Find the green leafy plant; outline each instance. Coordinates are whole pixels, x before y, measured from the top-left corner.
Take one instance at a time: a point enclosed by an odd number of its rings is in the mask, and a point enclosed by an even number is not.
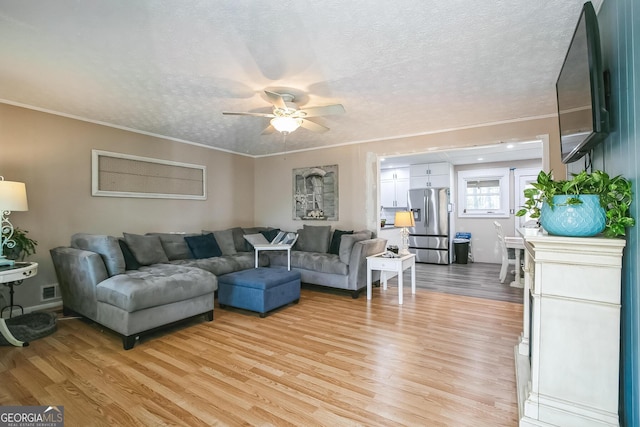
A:
[[[540,217],[542,202],[547,203],[553,210],[554,206],[553,197],[557,195],[569,195],[564,205],[574,205],[583,203],[577,195],[599,195],[600,203],[606,214],[606,224],[603,234],[608,237],[625,236],[626,228],[634,226],[635,220],[630,216],[629,209],[633,199],[633,195],[631,182],[622,176],[609,177],[607,173],[598,170],[591,173],[583,172],[572,174],[572,178],[567,180],[553,180],[552,172],[546,173],[542,170],[537,177],[537,181],[531,184],[533,188],[524,189],[525,204],[515,215],[523,216],[529,213],[531,218],[535,219]]]
[[[5,256],[9,259],[23,261],[27,256],[35,254],[38,242],[28,237],[28,231],[16,227],[11,238],[15,242],[15,246],[11,248],[5,246],[3,249]],[[6,237],[4,232],[2,238]]]

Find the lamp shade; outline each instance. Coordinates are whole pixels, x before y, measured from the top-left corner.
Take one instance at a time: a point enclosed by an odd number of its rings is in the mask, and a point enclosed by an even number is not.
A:
[[[26,190],[25,183],[0,180],[0,211],[27,211],[28,209]]]
[[[270,124],[278,131],[282,133],[290,133],[296,130],[301,124],[301,120],[296,118],[288,117],[276,117],[270,120]]]
[[[413,213],[410,211],[400,211],[395,213],[395,217],[394,224],[395,227],[414,227],[415,225]]]

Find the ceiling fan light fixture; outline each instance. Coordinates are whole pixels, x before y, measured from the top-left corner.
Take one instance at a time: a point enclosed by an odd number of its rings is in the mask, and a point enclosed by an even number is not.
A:
[[[294,131],[300,127],[302,123],[301,119],[290,117],[276,117],[270,120],[270,124],[278,131],[284,134],[290,133]]]

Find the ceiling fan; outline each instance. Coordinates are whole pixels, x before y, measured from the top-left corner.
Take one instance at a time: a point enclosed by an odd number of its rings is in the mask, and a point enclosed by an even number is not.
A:
[[[330,128],[308,119],[314,117],[329,115],[343,114],[345,110],[341,104],[337,104],[299,109],[294,102],[294,96],[286,93],[276,93],[265,90],[268,99],[273,106],[273,113],[235,112],[223,112],[224,115],[244,115],[271,118],[270,124],[262,133],[263,135],[272,133],[276,131],[280,132],[285,135],[290,133],[301,127],[316,132],[326,132]]]

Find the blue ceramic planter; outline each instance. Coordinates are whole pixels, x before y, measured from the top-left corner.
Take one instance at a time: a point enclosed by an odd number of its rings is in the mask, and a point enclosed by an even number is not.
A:
[[[578,195],[583,204],[573,205],[564,205],[570,196],[564,195],[558,195],[553,198],[554,205],[553,210],[548,204],[543,203],[540,220],[542,227],[550,234],[561,236],[580,237],[589,237],[594,236],[602,232],[605,228],[606,216],[604,209],[600,205],[599,195]]]

